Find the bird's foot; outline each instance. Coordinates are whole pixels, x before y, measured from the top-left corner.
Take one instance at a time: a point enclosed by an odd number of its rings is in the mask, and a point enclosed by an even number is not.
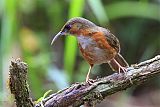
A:
[[[90,85],[91,85],[95,82],[94,81],[93,79],[89,79],[85,82],[88,83]]]
[[[127,74],[127,68],[125,67],[119,66],[119,72],[120,74],[122,69],[123,73]]]
[[[120,66],[119,68],[119,72],[120,74],[122,69],[122,71],[125,75],[128,80],[129,78],[130,83],[133,84],[133,83],[130,77],[128,77],[127,72],[128,71],[126,67],[124,67]]]

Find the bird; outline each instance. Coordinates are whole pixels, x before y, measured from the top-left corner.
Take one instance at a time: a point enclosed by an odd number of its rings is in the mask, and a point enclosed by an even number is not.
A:
[[[78,42],[78,46],[82,55],[86,61],[87,61],[90,66],[86,77],[86,82],[90,80],[89,76],[91,71],[94,65],[99,65],[104,63],[108,63],[112,70],[117,72],[120,73],[122,72],[125,73],[127,72],[127,67],[129,66],[125,59],[124,59],[120,53],[120,43],[117,37],[112,34],[108,29],[101,27],[86,19],[81,17],[74,17],[76,18],[71,18],[71,19],[67,21],[60,31],[52,40],[51,45],[53,45],[56,40],[61,36],[66,35],[72,35],[76,37]]]

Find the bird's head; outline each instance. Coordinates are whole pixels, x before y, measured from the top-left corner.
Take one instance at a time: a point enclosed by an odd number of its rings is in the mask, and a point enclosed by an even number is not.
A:
[[[51,43],[51,46],[55,41],[56,39],[62,35],[72,34],[73,35],[77,36],[78,35],[82,35],[85,30],[92,27],[95,27],[96,25],[90,21],[86,19],[79,17],[75,17],[77,18],[73,18],[68,21],[62,28],[60,32],[55,36],[54,37]]]

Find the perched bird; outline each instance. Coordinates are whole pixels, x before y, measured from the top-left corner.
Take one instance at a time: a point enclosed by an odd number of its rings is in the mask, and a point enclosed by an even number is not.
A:
[[[96,25],[90,21],[86,19],[80,17],[76,17],[71,19],[65,24],[61,30],[53,39],[51,43],[51,46],[59,36],[64,35],[70,34],[75,36],[76,37],[78,41],[78,45],[81,52],[85,60],[89,63],[90,66],[86,79],[87,82],[89,79],[89,75],[93,66],[97,64],[108,63],[110,66],[114,71],[118,71],[120,73],[121,71],[125,73],[127,71],[126,68],[127,66],[128,68],[128,64],[125,60],[120,54],[120,45],[119,41],[109,30],[102,27],[100,27]]]

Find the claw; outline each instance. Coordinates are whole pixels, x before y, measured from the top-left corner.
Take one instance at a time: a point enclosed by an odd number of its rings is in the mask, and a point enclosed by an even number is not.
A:
[[[87,81],[86,82],[90,85],[92,85],[94,82],[94,80],[90,79]]]
[[[127,68],[125,67],[121,67],[123,66],[119,65],[119,72],[120,74],[122,69],[123,73],[125,73],[126,74],[127,72]]]
[[[121,71],[122,70],[126,77],[127,78],[128,78],[127,73],[127,68],[122,66],[114,59],[114,60],[118,66],[119,68],[118,72],[120,75]],[[131,79],[130,77],[129,79],[130,83],[133,84],[132,80]]]

